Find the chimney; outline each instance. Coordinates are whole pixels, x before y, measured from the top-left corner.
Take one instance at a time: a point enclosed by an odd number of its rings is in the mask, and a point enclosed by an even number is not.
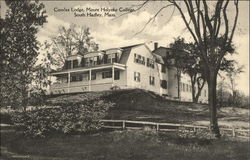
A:
[[[158,47],[158,42],[155,42],[154,45],[154,49],[155,51]]]

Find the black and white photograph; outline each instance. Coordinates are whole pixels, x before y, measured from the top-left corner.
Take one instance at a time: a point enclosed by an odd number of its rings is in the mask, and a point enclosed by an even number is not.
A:
[[[0,153],[0,160],[191,160],[250,160],[249,50],[249,38],[250,2],[242,0],[153,0],[132,1],[106,0],[101,1],[75,0],[0,0]]]

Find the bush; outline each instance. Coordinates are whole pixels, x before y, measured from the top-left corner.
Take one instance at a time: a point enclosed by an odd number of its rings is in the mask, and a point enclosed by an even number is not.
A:
[[[112,106],[112,103],[108,103],[102,100],[97,100],[95,101],[85,101],[77,103],[71,103],[60,106],[53,106],[41,109],[31,111],[21,112],[15,112],[12,116],[13,121],[17,127],[21,129],[26,136],[31,137],[45,137],[51,134],[56,133],[70,134],[73,133],[86,133],[90,132],[95,131],[101,128],[102,124],[100,121],[100,119],[104,118],[107,112],[108,108]]]
[[[41,106],[45,104],[46,100],[46,95],[44,90],[42,89],[37,88],[33,88],[30,92],[30,96],[28,100],[28,105],[37,106]]]
[[[12,124],[11,117],[11,115],[9,113],[5,112],[0,112],[0,121],[1,123]]]

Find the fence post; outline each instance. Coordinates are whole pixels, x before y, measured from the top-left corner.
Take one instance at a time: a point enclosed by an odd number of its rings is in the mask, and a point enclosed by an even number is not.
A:
[[[124,130],[126,126],[125,125],[125,120],[123,120],[122,123],[122,127]]]
[[[156,126],[156,130],[159,131],[159,124],[157,122]]]
[[[233,137],[236,137],[235,128],[233,128],[232,131]]]

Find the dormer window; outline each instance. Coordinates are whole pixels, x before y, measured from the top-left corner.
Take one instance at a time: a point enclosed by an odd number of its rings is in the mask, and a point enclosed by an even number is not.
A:
[[[114,63],[118,62],[118,58],[117,53],[113,53],[115,54],[112,54],[112,63]]]
[[[67,69],[71,69],[71,61],[65,61],[65,65],[64,68]]]
[[[108,54],[107,57],[107,63],[111,63],[112,54]]]
[[[77,68],[78,66],[78,60],[73,60],[73,68]]]

